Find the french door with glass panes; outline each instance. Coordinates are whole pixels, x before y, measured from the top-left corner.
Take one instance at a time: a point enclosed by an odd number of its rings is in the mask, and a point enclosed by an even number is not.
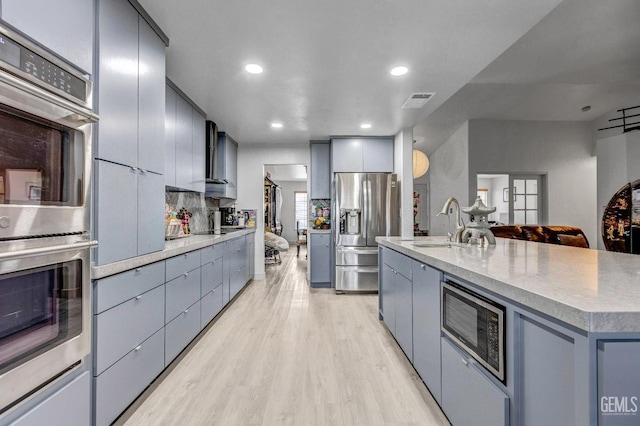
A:
[[[533,225],[546,223],[546,213],[544,210],[544,179],[543,175],[509,175],[509,223],[514,224],[524,224]]]

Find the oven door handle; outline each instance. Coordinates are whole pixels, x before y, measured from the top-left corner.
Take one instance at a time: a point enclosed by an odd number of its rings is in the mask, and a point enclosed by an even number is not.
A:
[[[33,257],[52,253],[76,250],[88,249],[98,245],[98,241],[92,240],[94,241],[80,241],[75,243],[62,245],[51,246],[15,251],[8,253],[0,253],[0,261],[14,260],[27,257]]]

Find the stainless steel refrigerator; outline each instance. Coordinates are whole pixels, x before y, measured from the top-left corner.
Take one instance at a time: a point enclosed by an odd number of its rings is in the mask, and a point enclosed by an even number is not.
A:
[[[397,181],[396,175],[387,173],[335,173],[335,189],[334,219],[336,269],[335,268],[335,292],[378,292],[378,248],[375,238],[379,236],[396,236],[399,232],[399,207]]]

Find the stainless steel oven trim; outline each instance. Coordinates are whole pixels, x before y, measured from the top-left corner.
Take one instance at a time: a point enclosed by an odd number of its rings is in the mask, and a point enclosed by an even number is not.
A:
[[[441,331],[446,335],[454,342],[461,347],[479,363],[497,377],[499,380],[504,381],[505,375],[504,360],[504,312],[500,309],[483,300],[476,297],[469,292],[463,291],[455,287],[444,281],[441,281],[441,286],[459,295],[464,298],[472,301],[480,306],[493,312],[498,316],[499,330],[498,343],[499,341],[499,367],[497,370],[483,359],[471,348],[446,329],[444,325],[444,302],[445,292],[441,290]]]
[[[82,175],[82,188],[84,201],[81,206],[50,206],[15,204],[0,204],[0,216],[8,216],[0,230],[0,239],[57,234],[62,232],[51,232],[51,224],[64,224],[64,233],[79,233],[89,231],[90,227],[90,211],[89,206],[90,200],[92,153],[92,123],[99,119],[96,115],[73,104],[59,99],[59,103],[54,103],[49,99],[52,95],[46,94],[42,97],[31,94],[30,91],[41,92],[37,87],[26,92],[22,90],[25,83],[12,76],[0,71],[0,103],[36,116],[71,128],[82,133],[83,143],[82,151],[84,156]],[[19,208],[19,219],[15,221],[16,213]],[[11,85],[5,81],[15,82],[16,86]]]
[[[0,375],[0,388],[4,391],[0,392],[0,412],[6,411],[10,407],[64,372],[74,365],[82,365],[90,352],[91,340],[90,269],[90,247],[95,246],[95,241],[76,243],[72,241],[75,237],[68,236],[56,238],[61,242],[65,240],[72,242],[68,246],[61,244],[53,245],[47,254],[27,255],[11,260],[2,260],[3,273],[7,273],[7,267],[11,265],[11,272],[80,259],[82,263],[82,333],[52,349]],[[42,252],[39,248],[33,252]]]
[[[33,94],[38,95],[38,92],[51,97],[50,101],[55,102],[66,100],[74,105],[74,108],[81,107],[90,112],[92,105],[92,83],[88,75],[73,67],[63,60],[43,49],[17,33],[3,26],[0,26],[0,34],[4,35],[25,47],[61,68],[70,74],[83,81],[86,85],[85,101],[76,98],[55,87],[49,85],[43,86],[47,89],[42,88],[42,82],[28,73],[15,68],[6,66],[0,60],[0,67],[10,73],[18,75],[21,80],[27,80],[30,84],[25,84],[26,90],[31,91],[31,88],[40,90]],[[52,96],[49,92],[56,93]]]

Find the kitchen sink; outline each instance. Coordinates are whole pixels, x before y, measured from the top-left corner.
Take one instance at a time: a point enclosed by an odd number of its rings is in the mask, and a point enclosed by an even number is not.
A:
[[[452,247],[453,243],[449,242],[418,242],[412,244],[416,247],[430,248],[435,247],[443,247],[448,248]]]

